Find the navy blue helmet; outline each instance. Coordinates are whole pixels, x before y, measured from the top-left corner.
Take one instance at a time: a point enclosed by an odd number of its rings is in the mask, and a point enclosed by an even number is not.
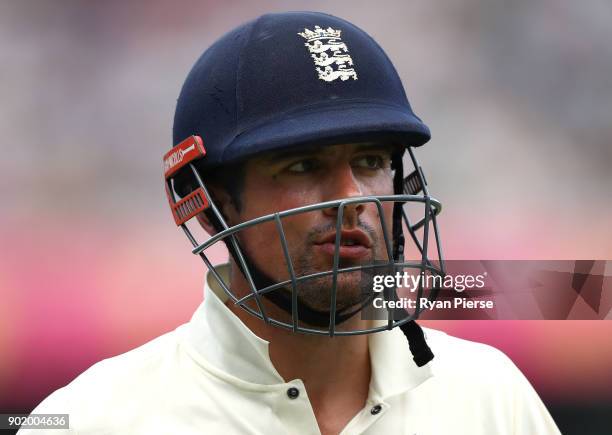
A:
[[[334,143],[364,141],[385,137],[410,146],[420,146],[430,139],[429,129],[413,112],[395,68],[385,53],[369,35],[349,22],[327,14],[311,12],[295,12],[264,15],[227,33],[206,50],[195,64],[186,79],[177,102],[173,132],[174,146],[193,134],[202,137],[206,145],[207,157],[197,162],[197,166],[204,169],[246,158],[260,152],[321,142]]]

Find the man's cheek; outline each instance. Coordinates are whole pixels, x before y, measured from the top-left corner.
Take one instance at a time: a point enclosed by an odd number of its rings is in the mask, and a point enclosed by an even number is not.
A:
[[[392,227],[392,223],[394,202],[390,201],[386,201],[388,202],[383,202],[382,207],[383,216],[381,218],[379,210],[374,204],[372,212],[374,222],[372,223],[374,228],[378,231],[382,231],[383,218],[386,225],[387,230],[390,231]]]
[[[266,222],[264,223],[256,224],[239,231],[238,232],[241,243],[245,244],[250,254],[258,258],[264,257],[272,251],[272,248],[278,246],[278,233],[273,222]]]
[[[391,195],[394,193],[393,186],[393,176],[389,173],[384,173],[376,177],[366,180],[363,187],[364,195],[380,196],[383,195]]]

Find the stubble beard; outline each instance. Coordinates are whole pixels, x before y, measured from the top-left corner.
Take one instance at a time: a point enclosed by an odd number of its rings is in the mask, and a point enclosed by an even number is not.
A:
[[[373,286],[373,275],[359,270],[348,272],[338,273],[336,285],[336,313],[346,312],[364,303],[372,292]],[[300,253],[292,254],[296,278],[297,277],[313,274],[318,272],[331,271],[333,267],[333,259],[328,257],[324,259],[315,253],[315,242],[324,234],[335,230],[335,225],[324,228],[318,228],[309,233],[303,246],[296,250]],[[333,274],[312,278],[297,282],[298,299],[299,303],[315,311],[323,313],[329,313],[333,286]],[[360,222],[357,226],[363,231],[367,233],[372,240],[371,255],[359,260],[346,260],[340,259],[338,269],[347,267],[371,264],[382,258],[382,250],[379,242],[380,238],[372,227],[364,223]]]

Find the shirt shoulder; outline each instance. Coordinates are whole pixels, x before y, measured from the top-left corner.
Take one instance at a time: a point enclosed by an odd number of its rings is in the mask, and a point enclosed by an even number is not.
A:
[[[473,413],[478,414],[483,425],[492,429],[496,433],[523,433],[556,434],[560,433],[548,411],[535,390],[520,370],[508,356],[500,350],[489,345],[455,337],[438,330],[424,328],[427,341],[435,356],[431,363],[433,376],[425,388],[430,394],[444,397],[457,412],[469,415]]]
[[[525,377],[509,357],[499,349],[489,345],[456,337],[435,329],[424,328],[427,342],[435,356],[431,363],[432,373],[437,382],[443,383],[447,386],[454,386],[458,388],[465,388],[473,394],[479,394],[482,398],[489,395],[499,397],[510,394],[517,384],[529,383]]]
[[[177,368],[181,363],[182,336],[185,324],[175,330],[160,336],[128,352],[100,361],[83,372],[67,385],[55,391],[36,407],[33,413],[48,413],[69,414],[70,430],[56,431],[60,435],[74,435],[82,433],[112,433],[115,429],[128,427],[134,416],[143,416],[143,411],[150,407],[157,408],[163,401],[163,397],[171,388],[175,388],[181,373]],[[30,435],[30,432],[22,430],[18,435]]]
[[[91,391],[95,390],[101,392],[118,388],[125,390],[126,386],[150,380],[151,372],[162,372],[167,367],[169,362],[178,357],[181,344],[181,337],[184,325],[175,330],[159,336],[140,346],[122,354],[102,360],[89,368],[72,381],[66,388],[74,391],[81,390]]]
[[[500,370],[508,370],[515,366],[509,357],[499,349],[489,345],[456,337],[439,330],[428,328],[423,328],[427,342],[435,355],[433,367],[439,374],[450,372],[450,373],[469,368],[481,367],[486,363],[485,372],[496,372]]]

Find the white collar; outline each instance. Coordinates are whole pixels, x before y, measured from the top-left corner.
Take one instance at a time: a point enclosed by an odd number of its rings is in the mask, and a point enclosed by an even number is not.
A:
[[[269,342],[255,335],[225,304],[228,297],[212,274],[208,272],[206,278],[204,301],[196,311],[188,325],[188,342],[198,355],[219,372],[248,383],[262,385],[272,385],[286,383],[274,367],[269,356]],[[413,362],[407,341],[399,329],[395,329],[369,335],[369,341],[372,372],[370,384],[370,399],[381,400],[414,388],[432,376],[430,364],[420,368]],[[215,267],[225,283],[229,284],[229,264],[224,264]]]

